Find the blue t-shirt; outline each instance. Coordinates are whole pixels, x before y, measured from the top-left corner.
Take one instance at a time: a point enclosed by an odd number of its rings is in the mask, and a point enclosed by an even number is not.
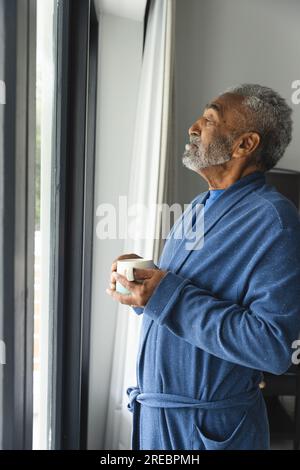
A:
[[[204,203],[205,205],[205,211],[225,190],[226,189],[216,189],[214,190],[210,190],[208,195]]]
[[[209,192],[204,202],[204,211],[206,211],[212,204],[225,190],[226,189],[216,189],[214,190],[209,190]],[[195,207],[193,207],[192,227],[194,227],[194,226],[196,219]]]

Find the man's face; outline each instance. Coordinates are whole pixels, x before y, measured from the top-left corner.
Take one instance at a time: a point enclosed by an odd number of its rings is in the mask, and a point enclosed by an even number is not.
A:
[[[186,146],[183,156],[183,163],[186,167],[195,171],[212,166],[225,163],[231,159],[234,140],[236,135],[245,123],[245,117],[242,112],[241,105],[243,98],[237,95],[227,93],[215,99],[205,107],[203,115],[189,128],[190,144]]]

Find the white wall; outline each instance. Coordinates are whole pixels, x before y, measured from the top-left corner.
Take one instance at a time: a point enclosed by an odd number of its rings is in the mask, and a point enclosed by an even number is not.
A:
[[[95,214],[98,205],[102,203],[112,203],[117,209],[119,196],[127,194],[135,118],[139,80],[142,58],[143,32],[143,23],[141,22],[110,15],[100,15],[100,33],[99,44],[97,117],[95,195]],[[109,389],[116,319],[117,304],[105,293],[109,280],[111,261],[122,253],[123,240],[101,240],[94,239],[91,331],[89,411],[88,422],[88,449],[101,449],[104,445],[104,437],[109,396]],[[95,225],[100,220],[95,216]]]
[[[180,157],[188,138],[188,128],[201,113],[205,104],[229,86],[243,82],[258,83],[272,87],[285,97],[294,110],[294,139],[278,166],[300,171],[300,105],[292,105],[291,100],[292,91],[291,83],[300,77],[300,57],[299,53],[300,35],[300,1],[294,0],[176,0],[176,73],[175,77],[176,97],[176,158],[179,166],[178,173],[179,202],[188,202],[197,194],[208,187],[200,177],[182,166]]]

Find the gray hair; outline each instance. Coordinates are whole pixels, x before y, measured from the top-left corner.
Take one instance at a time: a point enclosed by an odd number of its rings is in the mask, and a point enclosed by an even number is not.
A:
[[[281,96],[276,92],[270,88],[256,84],[242,84],[227,89],[225,93],[232,93],[245,97],[241,105],[247,108],[246,128],[242,131],[255,131],[261,135],[261,143],[258,149],[257,155],[265,171],[272,169],[282,157],[292,137],[292,127],[293,123],[291,118],[292,110]]]

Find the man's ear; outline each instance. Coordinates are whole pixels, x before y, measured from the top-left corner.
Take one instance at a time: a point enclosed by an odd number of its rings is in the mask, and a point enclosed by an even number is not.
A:
[[[249,155],[254,153],[253,152],[258,148],[261,139],[259,134],[255,132],[248,132],[250,133],[245,133],[239,137],[234,145],[233,150],[232,158],[241,158]]]

